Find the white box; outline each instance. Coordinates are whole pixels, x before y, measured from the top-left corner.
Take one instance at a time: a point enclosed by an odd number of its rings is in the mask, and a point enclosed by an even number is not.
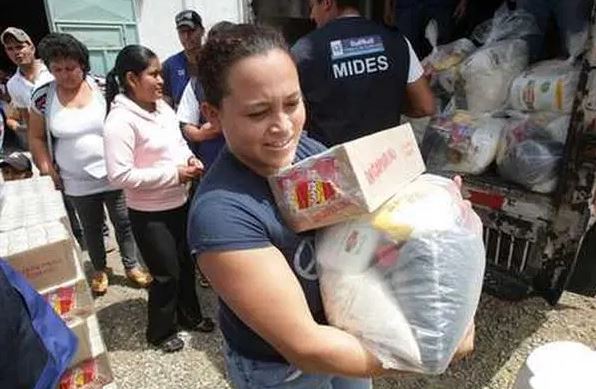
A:
[[[374,134],[336,146],[324,152],[306,159],[281,171],[268,179],[277,204],[285,220],[295,231],[299,232],[330,225],[364,214],[373,212],[396,193],[400,188],[414,180],[425,171],[425,166],[410,124],[406,124]]]

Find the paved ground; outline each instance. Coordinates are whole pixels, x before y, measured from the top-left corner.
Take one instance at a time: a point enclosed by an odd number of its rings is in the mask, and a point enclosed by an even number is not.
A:
[[[556,340],[575,340],[583,342],[596,349],[596,299],[589,299],[566,293],[559,305],[553,309],[541,300],[536,299],[518,303],[506,303],[487,296],[483,297],[477,318],[477,346],[474,355],[454,366],[444,376],[401,379],[386,378],[375,381],[375,388],[413,389],[418,388],[476,389],[483,388],[505,389],[511,387],[517,371],[531,350],[541,344]],[[108,293],[95,301],[104,339],[110,352],[110,356],[117,383],[120,388],[207,388],[211,389],[230,388],[226,380],[220,350],[221,338],[219,333],[206,335],[196,333],[186,334],[187,345],[183,351],[172,355],[165,355],[148,347],[144,339],[146,320],[146,291],[133,288],[123,275],[122,269],[115,252],[110,255],[109,262],[116,270]],[[213,316],[216,308],[215,298],[210,290],[199,289],[202,306],[207,314]]]

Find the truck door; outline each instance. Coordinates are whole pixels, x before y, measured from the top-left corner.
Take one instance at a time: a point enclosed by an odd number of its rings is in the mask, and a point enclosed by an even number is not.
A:
[[[118,52],[126,45],[138,43],[139,39],[135,9],[133,0],[81,0],[77,1],[65,0],[45,0],[46,10],[51,31],[62,32],[71,34],[85,44],[89,50],[91,70],[94,74],[105,75],[112,67]]]

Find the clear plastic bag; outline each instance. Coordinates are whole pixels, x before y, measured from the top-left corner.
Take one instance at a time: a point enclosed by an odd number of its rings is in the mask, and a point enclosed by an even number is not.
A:
[[[468,203],[464,202],[454,182],[438,176],[424,175],[409,185],[374,214],[322,230],[317,236],[317,257],[322,295],[327,317],[331,324],[360,338],[380,360],[385,368],[411,371],[429,374],[439,374],[445,371],[474,316],[480,295],[485,265],[485,252],[482,240],[482,223]]]
[[[550,60],[541,62],[533,66],[518,77],[512,82],[509,99],[511,107],[517,110],[532,111],[549,111],[561,113],[570,113],[573,107],[573,103],[580,75],[580,66],[574,64],[568,60]]]
[[[564,150],[570,118],[568,115],[561,116],[547,113],[540,113],[511,119],[503,134],[496,160],[498,173],[504,178],[519,184],[532,191],[540,193],[549,193],[555,190],[558,182],[560,167],[564,154]]]
[[[436,22],[432,19],[427,26],[425,31],[425,35],[433,48],[432,52],[425,58],[421,61],[426,73],[430,75],[430,86],[437,102],[437,107],[439,112],[443,111],[453,97],[455,90],[455,86],[459,76],[459,64],[477,49],[473,42],[465,38],[460,39],[445,45],[437,46],[438,30]]]
[[[461,63],[460,68],[467,109],[474,112],[493,112],[504,108],[508,100],[511,82],[528,66],[528,44],[523,40],[516,39],[496,42],[481,48]]]
[[[541,35],[540,29],[533,15],[525,10],[521,9],[510,10],[505,3],[495,12],[493,18],[477,26],[472,33],[471,38],[478,43],[487,45],[498,41],[524,38],[533,35]]]
[[[469,112],[460,110],[451,115],[436,117],[426,130],[422,146],[422,153],[428,169],[435,172],[444,171],[472,174],[481,174],[488,168],[495,159],[505,123],[504,119],[494,118],[489,115],[475,115]]]

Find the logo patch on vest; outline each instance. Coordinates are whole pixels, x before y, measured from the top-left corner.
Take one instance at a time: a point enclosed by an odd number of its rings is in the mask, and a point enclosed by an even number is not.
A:
[[[370,74],[387,71],[389,68],[389,61],[385,53],[385,49],[383,41],[380,35],[370,35],[361,37],[330,41],[330,50],[333,75],[335,79]]]

